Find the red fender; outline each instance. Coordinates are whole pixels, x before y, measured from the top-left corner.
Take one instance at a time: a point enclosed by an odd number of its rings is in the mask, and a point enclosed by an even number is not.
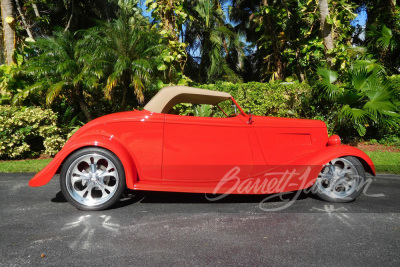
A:
[[[375,175],[375,167],[372,161],[367,154],[360,150],[356,148],[346,145],[334,145],[332,146],[328,146],[311,154],[299,158],[292,162],[293,165],[301,165],[310,166],[312,170],[308,178],[304,188],[308,187],[315,183],[315,181],[318,177],[319,172],[321,171],[323,166],[333,159],[348,156],[352,156],[358,158],[362,164],[366,172]]]
[[[359,159],[363,166],[365,171],[376,176],[375,167],[372,161],[369,156],[362,151],[354,147],[346,145],[335,145],[333,146],[328,146],[319,151],[314,154],[308,156],[307,162],[311,165],[319,165],[323,166],[331,160],[336,158],[348,156],[353,156]]]
[[[134,156],[129,153],[124,146],[119,143],[113,136],[109,137],[102,135],[84,135],[67,143],[63,148],[46,167],[34,176],[29,182],[29,186],[34,187],[42,186],[48,183],[58,171],[61,165],[69,155],[75,151],[85,147],[89,147],[91,146],[104,148],[114,153],[120,160],[123,166],[125,173],[127,188],[133,189],[134,185],[137,180],[138,175],[138,171],[135,164]]]
[[[290,188],[286,188],[285,191],[299,190],[307,188],[313,185],[318,177],[318,175],[322,169],[323,165],[327,164],[327,163],[336,158],[348,156],[352,156],[358,158],[362,164],[366,172],[375,175],[375,168],[373,163],[369,156],[362,151],[356,148],[350,146],[344,145],[334,145],[325,147],[319,150],[314,153],[303,156],[291,162],[284,165],[280,166],[280,168],[288,166],[294,166],[300,174],[308,174],[301,177],[302,181],[298,181],[298,183],[294,183],[294,186]]]

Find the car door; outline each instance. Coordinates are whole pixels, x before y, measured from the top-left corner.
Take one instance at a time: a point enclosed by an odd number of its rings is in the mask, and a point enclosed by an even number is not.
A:
[[[163,152],[163,158],[162,179],[165,181],[192,181],[190,182],[214,181],[219,182],[233,167],[239,167],[241,171],[236,175],[241,178],[247,177],[252,169],[253,159],[248,132],[249,128],[247,124],[239,118],[242,114],[235,117],[219,118],[198,117],[166,114],[165,118]]]

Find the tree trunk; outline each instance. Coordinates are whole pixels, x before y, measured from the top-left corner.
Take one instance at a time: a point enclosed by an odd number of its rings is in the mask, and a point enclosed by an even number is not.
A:
[[[87,106],[85,102],[81,97],[79,100],[79,104],[80,108],[83,112],[88,121],[91,121],[92,119],[92,117]]]
[[[36,17],[40,17],[39,9],[38,8],[36,4],[34,3],[32,3],[32,6],[34,10]]]
[[[320,21],[321,27],[320,27],[323,39],[326,59],[329,65],[332,65],[332,55],[327,51],[334,48],[333,38],[332,33],[332,25],[328,23],[327,18],[329,15],[329,13],[328,0],[319,0]]]
[[[281,52],[279,45],[280,40],[278,40],[275,25],[271,18],[269,14],[265,14],[264,17],[266,23],[265,24],[267,27],[267,31],[272,34],[271,35],[273,38],[272,53],[272,57],[275,73],[274,71],[273,78],[276,80],[283,80],[284,76],[284,67],[285,69],[284,63],[282,59]],[[268,2],[267,0],[263,0],[262,2],[263,6],[269,6]]]
[[[396,0],[390,0],[389,3],[390,1],[391,10],[393,14],[396,14]]]
[[[128,87],[124,86],[122,97],[121,106],[120,111],[125,111],[126,107],[126,100],[127,92],[127,88]]]
[[[174,24],[175,25],[174,19],[175,21],[175,16],[173,8],[174,1],[172,0],[167,0],[167,2],[165,6],[166,8],[164,20],[164,27],[171,32],[172,36],[174,36],[177,40],[175,30]]]
[[[9,65],[15,62],[13,58],[13,54],[15,46],[15,36],[14,23],[15,23],[13,15],[13,9],[12,0],[1,0],[1,12],[2,22],[4,34],[3,33],[4,38],[5,54],[6,64]],[[6,18],[10,18],[13,20],[9,23],[5,20],[9,20]]]
[[[84,98],[83,92],[81,87],[82,86],[78,85],[74,87],[75,92],[75,96],[79,105],[80,108],[84,114],[87,120],[90,121],[93,119],[91,115],[88,107]]]
[[[302,70],[300,63],[300,49],[298,46],[296,49],[296,60],[297,74],[300,82],[303,82],[305,79],[305,75]]]
[[[34,38],[30,29],[31,27],[27,22],[24,14],[20,5],[19,1],[17,0],[15,0],[15,2],[23,24],[26,31],[28,35],[31,39],[35,39]]]
[[[72,20],[74,15],[74,0],[71,0],[71,14],[67,24],[64,30],[64,33],[68,31],[71,25]]]

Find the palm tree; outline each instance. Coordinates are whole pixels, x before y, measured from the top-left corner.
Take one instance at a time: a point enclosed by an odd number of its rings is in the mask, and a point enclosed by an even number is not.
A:
[[[106,98],[112,100],[115,110],[123,111],[127,108],[128,96],[133,92],[136,97],[137,101],[141,106],[144,102],[144,92],[147,86],[155,76],[154,71],[160,62],[160,55],[164,45],[159,44],[160,35],[155,31],[148,29],[147,25],[138,23],[131,24],[133,18],[122,12],[119,18],[111,22],[102,23],[100,26],[90,29],[86,32],[85,37],[79,43],[80,50],[82,54],[80,62],[97,75],[100,80],[105,79],[104,94]]]
[[[195,0],[188,3],[188,11],[193,19],[188,21],[186,25],[185,41],[189,44],[189,49],[194,54],[197,50],[200,54],[200,62],[198,68],[198,81],[201,82],[204,78],[209,82],[215,81],[219,79],[230,80],[238,80],[237,76],[227,63],[226,58],[230,53],[229,46],[240,43],[237,40],[237,35],[232,31],[232,27],[225,22],[225,15],[222,6],[223,2],[218,0],[213,0],[201,1]],[[238,50],[240,50],[240,45],[237,46]]]
[[[372,61],[364,60],[358,60],[353,63],[352,68],[339,79],[338,73],[325,68],[321,68],[317,71],[321,78],[319,85],[322,90],[322,96],[336,104],[339,109],[337,123],[345,127],[349,126],[355,129],[360,136],[364,136],[368,126],[392,125],[393,126],[398,124],[400,120],[399,109],[399,103],[395,101],[394,93],[390,85],[385,79],[384,69],[379,65]]]
[[[391,29],[383,25],[381,30],[376,29],[368,33],[368,37],[371,41],[369,45],[372,51],[376,53],[379,58],[381,62],[383,62],[390,72],[398,73],[399,71],[400,62],[399,58],[400,54],[399,50],[400,44],[400,34],[394,30]]]
[[[232,22],[235,23],[235,31],[245,33],[247,43],[253,44],[249,58],[250,63],[246,68],[254,69],[253,77],[260,81],[268,77],[272,80],[276,79],[281,80],[285,78],[288,67],[288,60],[285,55],[285,51],[289,50],[298,52],[300,46],[299,41],[300,32],[304,27],[304,23],[298,15],[298,6],[297,1],[277,1],[255,0],[233,0],[229,15]],[[298,77],[303,77],[302,70],[297,66]]]
[[[21,102],[33,93],[39,93],[44,90],[46,102],[48,105],[52,104],[57,97],[62,96],[66,98],[72,103],[76,104],[84,114],[88,121],[93,118],[86,102],[86,96],[88,93],[88,88],[95,86],[95,82],[94,75],[86,69],[79,63],[78,58],[76,42],[73,34],[68,32],[64,33],[59,31],[54,33],[53,37],[38,39],[35,45],[35,49],[39,54],[28,61],[27,66],[27,74],[34,77],[37,82],[32,85],[27,87],[14,96],[13,101],[14,104]]]

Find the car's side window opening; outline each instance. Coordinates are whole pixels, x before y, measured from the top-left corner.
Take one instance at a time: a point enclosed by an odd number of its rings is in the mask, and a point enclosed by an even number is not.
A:
[[[169,114],[181,115],[184,116],[207,117],[221,118],[232,117],[236,116],[241,113],[231,99],[230,99],[221,102],[215,105],[205,104],[180,103],[176,105],[170,110]]]

